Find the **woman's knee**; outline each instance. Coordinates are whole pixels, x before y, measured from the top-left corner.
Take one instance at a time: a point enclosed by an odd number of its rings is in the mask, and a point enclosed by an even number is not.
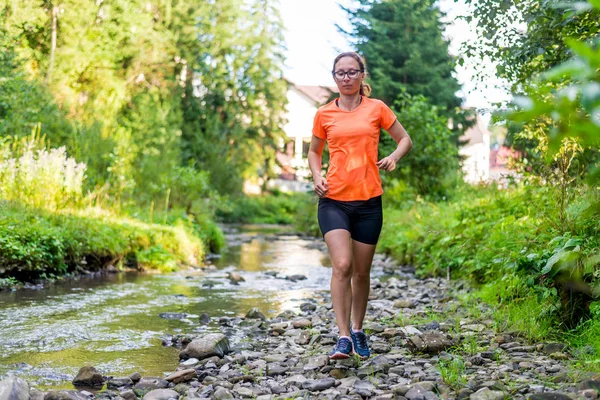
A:
[[[342,279],[348,279],[352,277],[352,263],[351,259],[347,259],[343,258],[345,259],[332,260],[332,268],[333,272],[332,273],[335,278]]]

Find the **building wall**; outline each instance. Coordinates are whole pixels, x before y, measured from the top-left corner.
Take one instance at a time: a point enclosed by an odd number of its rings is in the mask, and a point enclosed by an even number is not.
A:
[[[483,141],[478,143],[466,145],[459,149],[459,154],[467,158],[463,162],[462,168],[465,175],[465,181],[471,183],[478,183],[482,181],[488,181],[490,177],[490,138],[489,134],[483,134]]]
[[[307,97],[299,93],[293,87],[288,90],[287,95],[288,104],[287,105],[287,115],[288,123],[283,127],[287,135],[291,139],[295,141],[294,151],[295,159],[300,160],[302,157],[302,144],[303,140],[310,141],[312,134],[313,121],[317,108],[316,104],[312,103]]]

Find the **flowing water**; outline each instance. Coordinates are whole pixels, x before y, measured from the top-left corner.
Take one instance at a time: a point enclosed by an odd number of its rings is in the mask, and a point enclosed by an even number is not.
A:
[[[178,350],[161,344],[169,334],[192,334],[219,329],[215,319],[224,316],[243,316],[250,308],[257,307],[270,318],[287,309],[298,311],[300,305],[317,290],[328,290],[330,276],[329,259],[323,247],[322,240],[299,237],[280,227],[246,226],[228,232],[228,248],[221,257],[213,259],[209,268],[183,271],[167,274],[122,273],[53,284],[39,290],[0,291],[0,379],[8,375],[18,375],[40,389],[72,388],[70,382],[82,365],[93,365],[106,375],[123,376],[139,371],[143,376],[159,376],[175,370],[178,364]],[[245,280],[238,285],[232,284],[227,276],[231,272],[238,272]],[[212,317],[212,322],[204,326],[198,323],[202,314]],[[308,279],[295,282],[284,278],[293,275],[304,275]],[[232,337],[233,342],[243,339]]]

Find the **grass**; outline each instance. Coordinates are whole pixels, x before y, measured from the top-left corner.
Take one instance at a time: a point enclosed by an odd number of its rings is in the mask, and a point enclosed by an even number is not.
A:
[[[96,208],[75,210],[49,211],[7,202],[0,202],[0,278],[2,283],[12,285],[17,281],[25,282],[56,277],[72,273],[81,268],[91,270],[99,269],[109,263],[118,264],[134,259],[142,267],[164,271],[174,270],[181,265],[199,265],[210,245],[207,240],[200,237],[196,232],[200,229],[190,220],[173,220],[171,224],[157,224]]]
[[[464,387],[467,382],[467,378],[465,372],[465,364],[462,358],[459,356],[454,355],[449,359],[440,359],[437,366],[444,383],[452,389],[457,391]]]

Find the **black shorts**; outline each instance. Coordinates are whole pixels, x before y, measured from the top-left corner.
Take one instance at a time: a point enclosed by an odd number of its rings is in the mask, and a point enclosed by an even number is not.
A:
[[[340,201],[327,198],[320,198],[318,208],[318,221],[323,237],[328,232],[335,229],[343,229],[349,231],[353,240],[363,243],[373,245],[377,244],[383,222],[382,202],[381,195],[368,200],[362,201]]]

